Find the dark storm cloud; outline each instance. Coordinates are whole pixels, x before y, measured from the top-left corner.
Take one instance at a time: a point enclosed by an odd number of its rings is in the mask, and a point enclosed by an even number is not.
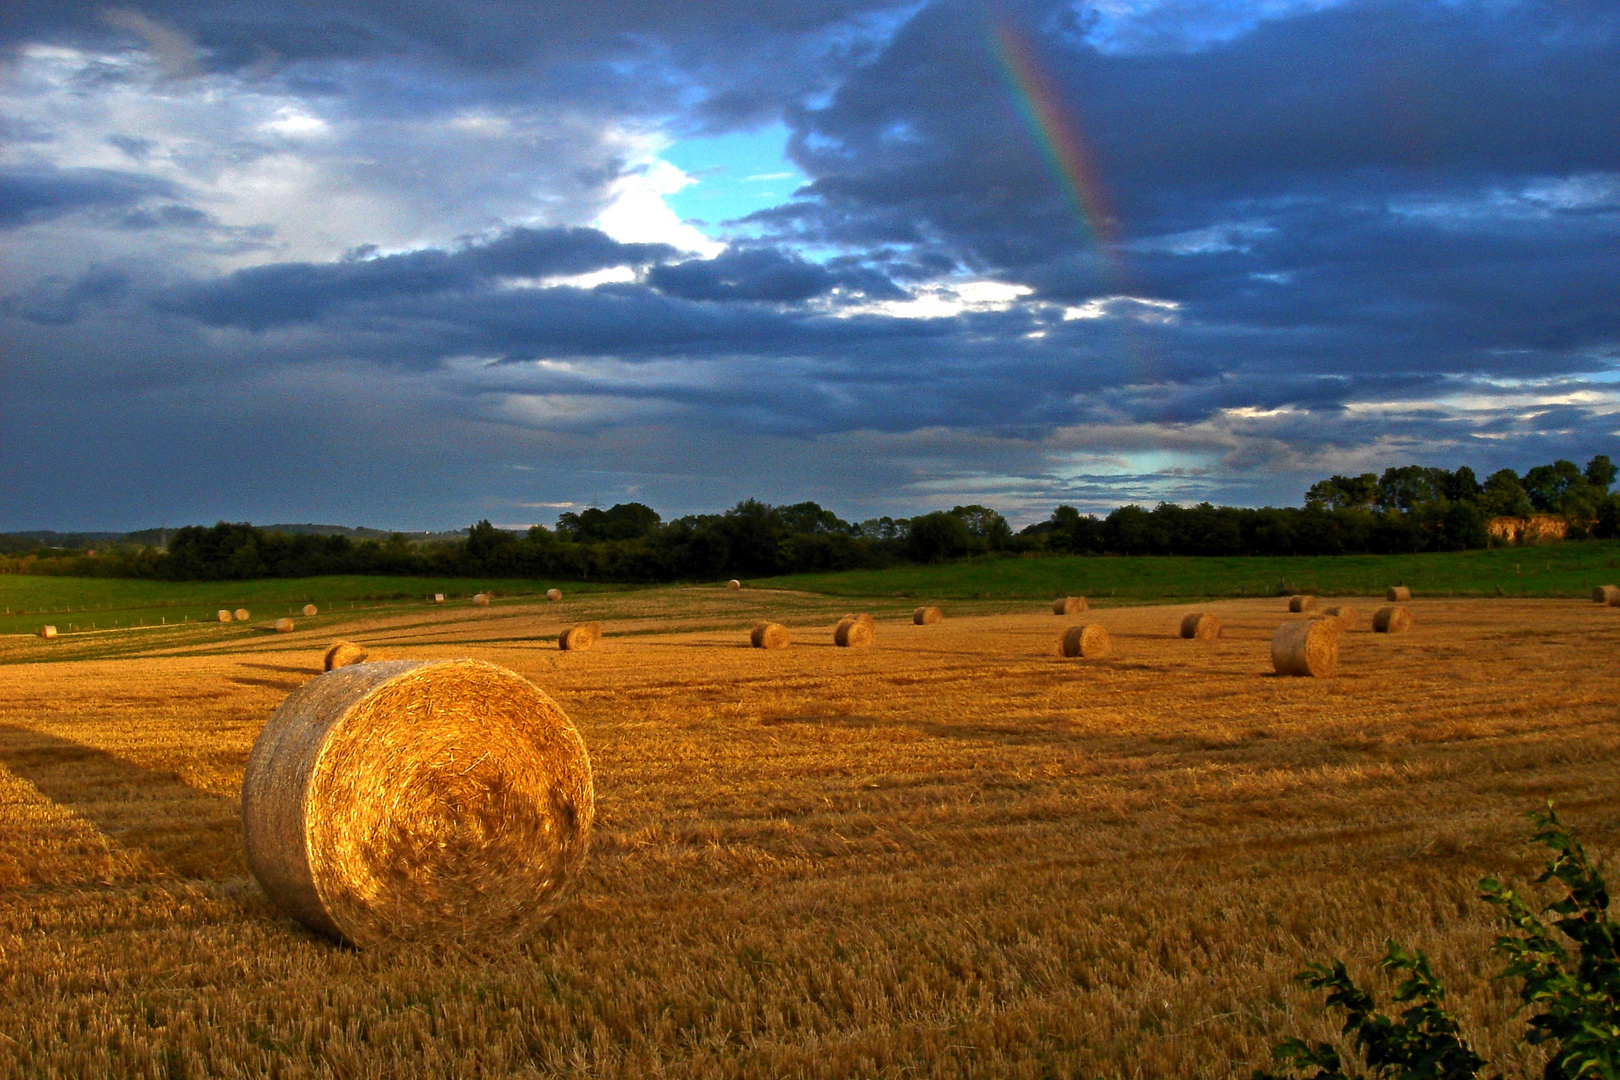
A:
[[[87,209],[129,207],[155,196],[175,197],[179,192],[174,184],[146,175],[102,169],[38,167],[0,171],[0,228],[12,228],[46,221]]]
[[[667,295],[689,300],[798,302],[821,296],[839,285],[880,298],[898,298],[907,295],[883,275],[867,267],[846,262],[827,267],[774,248],[746,247],[730,250],[710,259],[698,259],[653,267],[646,278],[650,285]]]

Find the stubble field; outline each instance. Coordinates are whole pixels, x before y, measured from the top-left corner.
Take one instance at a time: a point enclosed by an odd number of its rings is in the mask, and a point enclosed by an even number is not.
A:
[[[1172,637],[1184,607],[1114,608],[1061,619],[1029,602],[962,602],[937,627],[910,626],[908,605],[751,590],[665,589],[534,603],[317,617],[287,636],[192,625],[54,641],[0,637],[0,1076],[1143,1077],[1248,1075],[1283,1033],[1326,1038],[1337,1027],[1289,977],[1309,959],[1340,955],[1363,977],[1389,935],[1430,952],[1479,1048],[1512,1076],[1535,1067],[1515,1044],[1514,997],[1484,950],[1496,932],[1474,886],[1486,872],[1525,881],[1540,865],[1520,815],[1550,796],[1602,856],[1620,836],[1620,611],[1571,600],[1417,600],[1410,634],[1348,633],[1332,680],[1273,678],[1267,649],[1283,600],[1213,602],[1228,631],[1215,643]],[[242,766],[257,731],[286,694],[317,674],[325,644],[341,636],[398,658],[478,657],[515,669],[553,696],[581,729],[593,758],[599,802],[593,857],[572,896],[541,934],[519,950],[413,947],[358,953],[311,936],[275,911],[246,872],[237,817]],[[1114,659],[1061,660],[1051,648],[1062,626],[1090,619],[1114,635]],[[831,624],[855,606],[879,616],[876,647],[835,649]],[[781,652],[748,649],[747,628],[759,616],[788,623],[795,643]],[[588,653],[559,653],[556,632],[593,618],[609,635]]]

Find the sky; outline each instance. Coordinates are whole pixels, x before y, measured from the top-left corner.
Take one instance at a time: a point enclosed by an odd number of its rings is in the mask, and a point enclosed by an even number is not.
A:
[[[818,502],[851,521],[982,502],[1025,525],[1064,503],[1092,512],[1161,501],[1294,506],[1317,478],[1415,463],[1489,471],[1620,452],[1620,7],[1606,0],[821,0],[577,3],[572,0],[169,0],[151,3],[9,0],[0,11],[0,529],[118,530],[227,520],[324,522],[404,529],[551,524],[560,511],[639,500],[669,515],[719,511],[744,498]]]

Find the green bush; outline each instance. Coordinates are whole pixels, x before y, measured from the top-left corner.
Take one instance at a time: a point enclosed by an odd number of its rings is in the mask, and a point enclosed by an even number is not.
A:
[[[1548,1044],[1553,1054],[1543,1073],[1544,1080],[1620,1080],[1620,926],[1607,916],[1609,898],[1604,881],[1575,837],[1558,818],[1549,801],[1546,811],[1531,814],[1537,829],[1534,839],[1555,854],[1536,884],[1556,882],[1564,894],[1537,912],[1523,897],[1491,877],[1480,881],[1482,899],[1495,907],[1511,932],[1498,938],[1491,951],[1509,961],[1496,978],[1520,980],[1519,994],[1526,1009],[1535,1010],[1527,1022],[1526,1040],[1535,1045]],[[1275,1046],[1272,1058],[1283,1065],[1284,1072],[1255,1071],[1253,1080],[1475,1080],[1489,1064],[1471,1049],[1453,1017],[1445,1010],[1445,990],[1421,950],[1407,951],[1391,939],[1379,968],[1402,977],[1393,994],[1394,1003],[1408,1005],[1395,1019],[1378,1011],[1374,996],[1354,983],[1340,961],[1311,964],[1298,978],[1311,988],[1327,990],[1326,1006],[1345,1010],[1344,1034],[1367,1071],[1348,1071],[1339,1050],[1327,1042],[1312,1045],[1292,1036]],[[1554,915],[1549,927],[1542,915]]]

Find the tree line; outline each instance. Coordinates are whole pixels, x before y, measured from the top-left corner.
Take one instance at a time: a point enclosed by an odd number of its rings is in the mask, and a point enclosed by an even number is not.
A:
[[[1491,518],[1554,514],[1567,521],[1570,537],[1620,537],[1620,496],[1610,492],[1617,468],[1602,454],[1583,469],[1563,459],[1519,474],[1503,469],[1479,482],[1472,470],[1406,466],[1353,476],[1333,476],[1310,486],[1303,507],[1123,506],[1100,518],[1060,505],[1049,518],[1015,533],[1001,513],[976,503],[912,517],[847,522],[814,502],[775,506],[749,499],[720,514],[687,515],[667,521],[641,502],[563,513],[551,530],[539,525],[517,534],[480,520],[461,540],[420,543],[397,533],[381,540],[267,530],[239,522],[174,530],[165,549],[141,544],[115,544],[95,554],[44,548],[0,561],[1,571],[186,580],[222,580],[343,574],[506,577],[648,583],[886,567],[992,554],[1197,555],[1323,555],[1458,550],[1488,546]]]

